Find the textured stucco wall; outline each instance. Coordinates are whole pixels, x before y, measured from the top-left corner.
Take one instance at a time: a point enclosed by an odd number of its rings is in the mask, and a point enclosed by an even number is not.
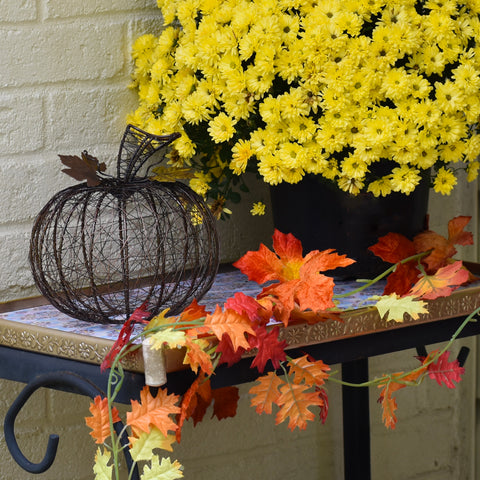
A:
[[[36,295],[27,261],[28,242],[33,218],[54,193],[72,183],[62,172],[57,153],[76,154],[85,149],[112,167],[124,127],[124,117],[135,105],[135,95],[127,89],[131,67],[129,53],[131,43],[139,34],[158,31],[161,27],[159,12],[152,0],[2,0],[0,19],[0,188],[2,195],[0,214],[0,302]],[[256,415],[249,405],[248,386],[242,386],[239,412],[236,418],[220,422],[208,419],[195,428],[187,423],[182,442],[172,454],[186,466],[185,478],[200,480],[301,478],[305,480],[342,479],[341,388],[330,384],[330,413],[326,425],[312,425],[304,432],[291,433],[283,426],[275,427],[273,417]],[[468,377],[454,393],[432,383],[411,392],[399,392],[399,424],[395,432],[384,430],[376,400],[378,392],[372,390],[372,425],[373,479],[434,480],[453,479],[472,480],[475,357],[468,362]],[[30,458],[36,462],[42,457],[49,433],[59,433],[61,438],[58,457],[50,472],[37,476],[29,475],[19,469],[10,458],[0,433],[0,479],[17,479],[85,480],[93,478],[91,467],[95,448],[82,419],[88,413],[88,401],[82,397],[51,391],[40,391],[32,398],[18,420],[17,429],[20,444]],[[233,261],[247,249],[258,247],[259,241],[268,241],[273,226],[269,218],[254,218],[239,206],[233,222],[219,224],[223,261]],[[455,214],[476,214],[476,193],[467,189],[450,199],[437,199],[431,204],[432,224],[441,225]],[[371,359],[372,375],[405,368],[405,361],[414,355],[413,351]],[[12,382],[0,381],[0,418],[23,386]]]

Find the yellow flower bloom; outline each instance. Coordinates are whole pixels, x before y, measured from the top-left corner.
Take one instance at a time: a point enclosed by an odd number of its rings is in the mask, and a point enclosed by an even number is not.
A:
[[[480,167],[480,163],[477,161],[475,161],[470,163],[467,167],[467,180],[470,182],[475,180],[478,176],[479,169]]]
[[[250,211],[250,213],[254,216],[263,216],[265,213],[265,209],[266,207],[264,203],[262,202],[257,202],[255,203],[254,203]]]
[[[457,180],[455,176],[451,170],[441,167],[438,172],[434,180],[434,184],[433,188],[437,193],[441,193],[443,195],[450,195],[451,191],[456,184]]]
[[[419,183],[421,179],[419,170],[403,165],[400,167],[394,168],[391,175],[392,189],[394,191],[403,193],[408,195],[412,192]]]
[[[200,172],[195,172],[194,177],[189,182],[190,188],[199,195],[205,196],[208,191],[210,187],[209,183],[211,182],[212,178],[210,174],[204,174]]]
[[[236,121],[222,112],[209,122],[208,132],[215,143],[221,143],[226,141],[230,139],[235,133],[235,127]]]
[[[240,175],[245,172],[246,167],[249,159],[253,156],[253,151],[250,142],[242,139],[236,143],[232,149],[232,160],[229,166],[235,175]]]
[[[392,191],[392,180],[387,176],[379,179],[370,183],[367,190],[373,194],[376,197],[389,195]]]

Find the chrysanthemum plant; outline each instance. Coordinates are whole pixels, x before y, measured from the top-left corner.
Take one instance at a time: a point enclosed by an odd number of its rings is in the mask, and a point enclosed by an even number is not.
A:
[[[295,322],[341,321],[340,299],[364,289],[386,277],[387,281],[383,295],[371,298],[371,304],[386,321],[403,322],[406,315],[415,320],[429,311],[428,300],[446,296],[473,278],[460,261],[454,261],[455,245],[473,244],[472,234],[464,230],[471,217],[456,217],[448,223],[448,238],[431,231],[425,231],[411,240],[394,232],[382,237],[370,250],[393,265],[375,279],[348,293],[336,294],[334,280],[326,272],[349,265],[354,261],[331,250],[313,251],[303,256],[301,242],[291,235],[275,231],[273,238],[273,251],[261,244],[259,250],[249,252],[234,264],[252,280],[264,286],[260,294],[254,297],[238,292],[210,313],[195,301],[178,316],[168,316],[168,310],[151,319],[140,334],[132,337],[133,325],[149,314],[140,307],[125,324],[116,343],[102,365],[102,369],[109,369],[107,397],[97,397],[90,407],[91,415],[85,420],[92,429],[91,435],[99,445],[94,468],[97,480],[119,480],[121,460],[124,452],[130,463],[130,478],[169,480],[183,477],[181,463],[160,457],[159,450],[172,451],[172,444],[180,440],[182,427],[187,420],[200,421],[212,403],[215,416],[220,419],[235,415],[238,394],[235,386],[212,390],[210,380],[219,364],[233,365],[244,357],[252,357],[251,367],[258,370],[258,380],[250,390],[252,405],[258,414],[275,414],[275,424],[287,422],[290,429],[305,429],[310,421],[326,421],[328,410],[327,382],[343,383],[322,360],[306,355],[295,358],[290,355],[286,342],[280,339],[281,329]],[[140,401],[132,400],[123,431],[118,412],[114,405],[124,377],[122,360],[142,346],[142,341],[154,350],[182,349],[185,362],[197,376],[183,396],[168,392],[168,383],[154,395],[147,386],[141,392]],[[395,392],[407,386],[418,386],[423,379],[430,378],[450,388],[460,381],[464,370],[457,360],[449,360],[449,348],[462,330],[478,313],[479,308],[464,320],[445,347],[413,360],[416,364],[402,372],[386,374],[355,387],[377,386],[380,390],[379,401],[385,426],[394,429],[397,420]],[[143,472],[139,474],[135,463],[144,461]]]
[[[148,33],[133,44],[134,86],[138,91],[139,105],[128,121],[152,133],[181,133],[169,158],[179,177],[190,176],[190,187],[209,200],[216,215],[221,216],[227,202],[239,202],[241,192],[249,190],[244,182],[245,172],[255,172],[268,184],[297,183],[307,174],[319,175],[350,194],[369,192],[376,196],[385,196],[393,192],[412,193],[426,171],[432,173],[434,190],[448,195],[457,182],[458,170],[465,169],[470,182],[478,176],[480,94],[480,3],[476,0],[389,0],[326,0],[158,0],[165,28],[158,37]],[[251,213],[262,214],[265,204],[257,201]],[[157,173],[162,179],[164,168]]]

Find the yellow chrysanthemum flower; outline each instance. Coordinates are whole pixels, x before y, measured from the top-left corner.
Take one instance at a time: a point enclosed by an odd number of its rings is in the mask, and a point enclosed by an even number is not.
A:
[[[209,122],[208,132],[215,143],[221,143],[226,141],[230,139],[235,133],[235,128],[236,121],[222,112]]]
[[[244,140],[240,139],[232,148],[232,160],[230,163],[230,168],[234,174],[239,175],[245,172],[248,161],[253,155],[253,150],[249,141]]]
[[[445,195],[450,195],[451,191],[456,184],[457,180],[455,176],[451,170],[441,167],[438,172],[435,178],[433,187],[436,192]]]
[[[265,210],[266,206],[263,202],[258,202],[254,203],[250,211],[250,213],[254,216],[262,216],[265,214]]]

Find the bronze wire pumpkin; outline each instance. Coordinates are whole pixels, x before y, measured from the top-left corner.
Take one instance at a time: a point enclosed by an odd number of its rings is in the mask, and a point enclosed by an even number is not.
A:
[[[123,137],[117,161],[117,179],[100,173],[94,187],[84,183],[67,188],[57,193],[39,213],[32,230],[29,258],[35,283],[43,295],[59,310],[75,318],[97,323],[122,323],[140,306],[153,316],[168,307],[171,314],[178,313],[195,298],[199,300],[211,286],[217,271],[219,246],[214,218],[202,198],[181,182],[160,182],[151,180],[145,175],[138,175],[149,157],[157,151],[163,160],[167,146],[178,135],[154,136],[129,124]]]

